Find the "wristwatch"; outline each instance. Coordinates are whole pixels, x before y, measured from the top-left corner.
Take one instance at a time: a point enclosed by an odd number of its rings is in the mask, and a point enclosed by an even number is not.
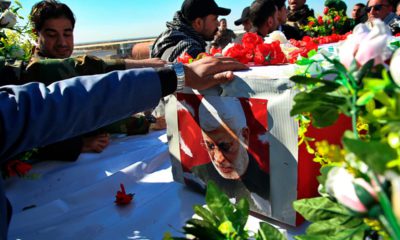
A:
[[[177,87],[176,91],[178,92],[182,92],[184,88],[185,84],[185,78],[184,65],[181,63],[174,63],[172,64],[168,64],[169,67],[173,69],[176,75],[177,79]]]

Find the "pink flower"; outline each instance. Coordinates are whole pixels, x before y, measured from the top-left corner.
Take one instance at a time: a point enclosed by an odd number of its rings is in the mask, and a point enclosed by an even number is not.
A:
[[[381,20],[377,19],[378,20],[374,20],[372,29],[370,29],[364,24],[360,24],[355,27],[353,34],[348,37],[348,39],[341,44],[338,49],[339,51],[339,57],[342,64],[348,68],[349,68],[353,60],[355,59],[359,65],[363,65],[370,60],[373,59],[375,60],[375,65],[382,64],[389,58],[391,54],[389,49],[387,47],[387,43],[388,39],[391,35],[387,27]]]
[[[376,194],[370,184],[369,184],[363,179],[359,178],[355,179],[345,168],[341,167],[334,167],[328,174],[328,178],[326,182],[326,186],[327,192],[338,200],[338,202],[355,212],[364,213],[368,211],[368,207],[363,204],[356,192],[354,183],[363,188],[376,200]]]
[[[390,67],[390,72],[393,79],[395,83],[399,86],[400,86],[400,50],[397,50],[393,55],[391,60]]]

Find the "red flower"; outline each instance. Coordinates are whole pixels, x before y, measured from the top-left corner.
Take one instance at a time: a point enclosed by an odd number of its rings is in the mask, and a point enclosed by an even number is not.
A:
[[[335,16],[334,21],[337,22],[341,20],[341,17],[339,16]]]
[[[312,21],[308,23],[308,26],[312,27],[312,26],[316,23]]]
[[[323,14],[326,15],[329,13],[329,8],[327,7],[325,7],[323,11]]]
[[[245,33],[242,39],[242,43],[243,47],[247,49],[254,50],[258,44],[263,44],[263,39],[256,33]]]
[[[327,22],[328,25],[332,23],[331,22],[329,19]]]
[[[193,57],[186,52],[184,53],[180,56],[177,58],[177,62],[183,63],[186,64],[191,63],[193,61]]]
[[[125,189],[123,184],[120,184],[121,191],[117,191],[115,203],[118,205],[126,205],[130,203],[133,199],[134,194],[126,194]]]
[[[250,49],[246,49],[240,44],[234,44],[233,46],[226,51],[225,56],[233,58],[239,61],[244,64],[246,64],[253,60],[253,55],[254,57],[253,51]]]
[[[319,16],[317,20],[318,20],[319,25],[323,25],[324,24],[323,17],[321,16]]]
[[[9,162],[6,167],[7,171],[7,175],[10,177],[15,176],[24,176],[32,169],[32,165],[29,164],[25,162],[18,160],[13,160]]]
[[[217,54],[221,54],[222,53],[222,49],[221,48],[217,48],[213,47],[210,49],[210,54],[213,56]]]
[[[396,37],[400,37],[400,33],[398,33],[394,36]]]

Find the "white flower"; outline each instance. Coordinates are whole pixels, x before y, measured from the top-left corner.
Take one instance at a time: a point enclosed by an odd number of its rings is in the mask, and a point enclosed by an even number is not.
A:
[[[9,28],[13,28],[15,25],[17,21],[17,16],[11,11],[7,9],[8,10],[4,11],[0,17],[0,26],[2,27]]]
[[[364,213],[368,211],[367,207],[361,201],[356,193],[354,184],[360,186],[366,190],[372,197],[376,198],[376,194],[370,184],[369,184],[363,179],[359,178],[355,179],[345,168],[341,167],[335,167],[328,173],[328,177],[326,183],[326,188],[327,192],[338,200],[338,202],[342,204],[352,210],[356,212]]]
[[[391,50],[387,46],[388,41],[391,36],[391,34],[386,25],[381,20],[377,19],[373,21],[373,26],[371,29],[365,24],[360,24],[355,27],[353,33],[349,36],[347,40],[343,42],[338,48],[340,61],[345,66],[349,68],[354,59],[356,60],[359,65],[363,65],[373,58],[375,61],[375,65],[379,64],[383,64],[391,55]]]
[[[400,86],[400,49],[398,49],[393,55],[391,60],[390,67],[390,72],[392,77],[396,84]]]
[[[283,32],[276,30],[269,34],[269,38],[273,40],[271,41],[278,41],[282,44],[284,44],[288,42],[287,38],[286,37],[283,33]]]

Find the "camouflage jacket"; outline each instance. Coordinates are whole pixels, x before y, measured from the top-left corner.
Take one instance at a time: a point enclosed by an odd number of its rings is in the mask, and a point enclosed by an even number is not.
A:
[[[45,83],[47,85],[57,81],[77,76],[99,74],[109,72],[115,70],[125,70],[125,65],[123,60],[108,60],[106,61],[96,57],[90,56],[80,56],[75,58],[59,59],[49,59],[37,57],[33,57],[29,63],[18,61],[7,61],[3,58],[0,58],[0,85],[10,85],[8,84],[19,85],[34,81]]]

